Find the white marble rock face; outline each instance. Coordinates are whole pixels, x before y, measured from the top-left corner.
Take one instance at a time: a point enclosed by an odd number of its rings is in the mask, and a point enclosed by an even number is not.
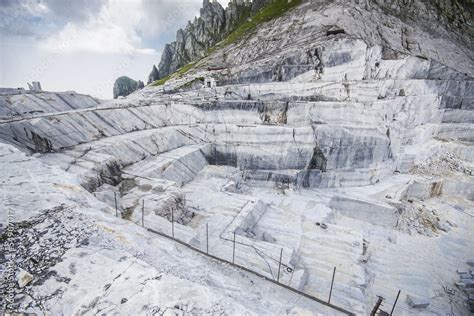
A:
[[[334,310],[200,255],[144,230],[142,226],[171,235],[204,251],[208,245],[212,254],[245,266],[276,280],[280,252],[283,248],[280,281],[326,301],[334,266],[337,272],[332,302],[359,315],[370,313],[378,294],[385,297],[389,308],[399,288],[423,309],[401,300],[395,314],[440,315],[450,310],[452,299],[463,302],[462,288],[452,296],[441,295],[472,254],[474,223],[473,167],[474,53],[458,30],[441,25],[433,29],[434,18],[429,14],[416,22],[394,13],[399,1],[390,10],[374,1],[337,1],[308,1],[276,19],[262,25],[236,43],[217,49],[202,59],[186,74],[174,76],[163,86],[148,86],[123,99],[104,101],[74,93],[0,91],[0,159],[2,208],[2,224],[8,223],[12,213],[19,229],[16,240],[26,246],[15,263],[27,273],[23,288],[35,296],[18,297],[17,306],[35,314],[43,307],[53,314],[108,313],[167,313],[261,315],[337,314]],[[202,77],[215,77],[219,86],[211,88],[188,84]],[[427,10],[423,0],[409,2],[422,12]],[[27,250],[41,267],[33,271]],[[237,240],[236,257],[232,258],[234,232]],[[468,314],[467,305],[459,304],[460,314]],[[208,70],[226,62],[227,69]]]

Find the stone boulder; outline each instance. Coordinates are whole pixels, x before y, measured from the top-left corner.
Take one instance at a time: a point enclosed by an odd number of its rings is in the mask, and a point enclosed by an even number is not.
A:
[[[113,91],[114,100],[120,96],[124,97],[130,94],[135,91],[144,87],[144,83],[140,80],[136,81],[126,76],[122,76],[118,78],[117,78],[114,84]]]
[[[33,276],[28,272],[22,269],[20,269],[16,276],[17,282],[19,287],[22,288],[29,284],[33,279]]]

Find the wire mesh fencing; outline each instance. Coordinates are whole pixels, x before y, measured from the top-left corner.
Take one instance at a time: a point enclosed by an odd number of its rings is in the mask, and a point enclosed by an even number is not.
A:
[[[142,201],[140,213],[131,220],[136,224],[141,226],[152,232],[173,240],[214,259],[236,266],[311,299],[335,309],[344,314],[349,314],[371,312],[377,307],[376,314],[384,312],[390,315],[409,315],[417,313],[404,302],[407,295],[420,298],[430,302],[428,310],[436,314],[443,315],[453,312],[453,308],[448,308],[444,302],[408,291],[387,286],[376,280],[371,286],[382,299],[380,306],[377,306],[379,297],[375,295],[369,297],[362,288],[353,285],[354,273],[349,273],[337,267],[318,266],[318,273],[309,277],[309,273],[305,268],[301,268],[298,263],[299,258],[292,248],[265,241],[257,240],[236,229],[229,231],[229,227],[223,228],[219,224],[212,224],[206,223],[198,227],[189,227],[176,223],[173,211],[169,220],[152,213],[146,215],[146,205]],[[116,215],[120,212],[116,208]]]

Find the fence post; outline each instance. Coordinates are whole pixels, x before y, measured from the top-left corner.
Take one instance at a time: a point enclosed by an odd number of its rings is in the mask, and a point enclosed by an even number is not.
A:
[[[384,299],[383,297],[379,296],[378,295],[378,299],[373,309],[370,314],[370,316],[375,316],[381,305]]]
[[[144,227],[144,200],[142,200],[142,227]]]
[[[236,234],[234,230],[233,237],[233,254],[232,263],[235,263],[235,246]]]
[[[114,192],[114,197],[115,209],[116,213],[115,211],[116,218],[118,215],[117,205],[116,192]]]
[[[283,248],[281,248],[279,263],[277,278],[277,282],[279,282],[280,275],[280,271],[282,258]]]
[[[331,284],[330,291],[329,295],[328,304],[330,303],[332,294],[334,279],[335,277],[336,267],[334,267],[333,272],[333,274]]]
[[[399,298],[401,291],[402,290],[399,290],[395,301],[392,307],[392,309],[390,313],[390,316],[392,316],[393,313],[395,309],[395,307]]]
[[[171,217],[172,231],[172,236],[174,239],[174,209],[172,209],[171,215],[172,219]]]

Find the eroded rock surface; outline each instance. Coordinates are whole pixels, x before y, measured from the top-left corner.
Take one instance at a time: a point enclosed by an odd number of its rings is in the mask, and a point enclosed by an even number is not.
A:
[[[305,312],[307,301],[288,311],[288,293],[265,292],[261,281],[226,270],[220,264],[211,263],[146,232],[141,225],[178,238],[200,249],[249,267],[268,277],[326,300],[334,267],[338,268],[331,301],[358,314],[369,314],[378,294],[385,297],[388,312],[399,288],[411,297],[430,302],[424,312],[438,315],[450,311],[452,302],[464,302],[463,293],[446,291],[458,278],[456,269],[472,256],[474,194],[473,171],[473,51],[468,43],[470,24],[462,22],[473,13],[467,9],[462,12],[450,2],[409,1],[405,8],[397,1],[390,6],[370,1],[305,1],[280,17],[257,26],[253,31],[231,44],[204,54],[188,72],[172,76],[164,85],[145,88],[123,99],[101,102],[86,96],[45,92],[30,94],[4,93],[0,96],[1,112],[0,131],[2,141],[0,163],[7,176],[1,178],[5,205],[18,210],[18,216],[25,221],[63,203],[66,210],[91,216],[83,221],[101,229],[83,256],[79,256],[83,246],[71,247],[69,260],[48,269],[66,271],[71,263],[94,275],[93,292],[76,304],[80,289],[62,284],[59,300],[68,304],[68,311],[133,311],[137,306],[147,311],[168,311],[287,314]],[[224,13],[215,3],[205,3],[214,9],[206,21],[225,32]],[[38,294],[53,293],[59,287],[36,287],[34,271],[34,280],[25,287]],[[406,302],[398,302],[396,314],[421,313]],[[143,297],[164,291],[168,294],[151,307]],[[249,300],[280,302],[269,311],[265,302],[247,306]],[[458,13],[454,21],[434,27],[438,22]],[[171,69],[182,62],[169,54]],[[217,87],[202,85],[211,77],[217,81]],[[328,312],[323,307],[310,305],[312,311]],[[186,33],[182,30],[180,44],[186,46]],[[250,294],[243,294],[254,281],[256,285]],[[103,266],[117,265],[104,273]],[[90,260],[102,263],[88,266]],[[211,33],[201,35],[207,41]],[[233,238],[237,248],[233,256]],[[463,314],[468,309],[460,303]]]

